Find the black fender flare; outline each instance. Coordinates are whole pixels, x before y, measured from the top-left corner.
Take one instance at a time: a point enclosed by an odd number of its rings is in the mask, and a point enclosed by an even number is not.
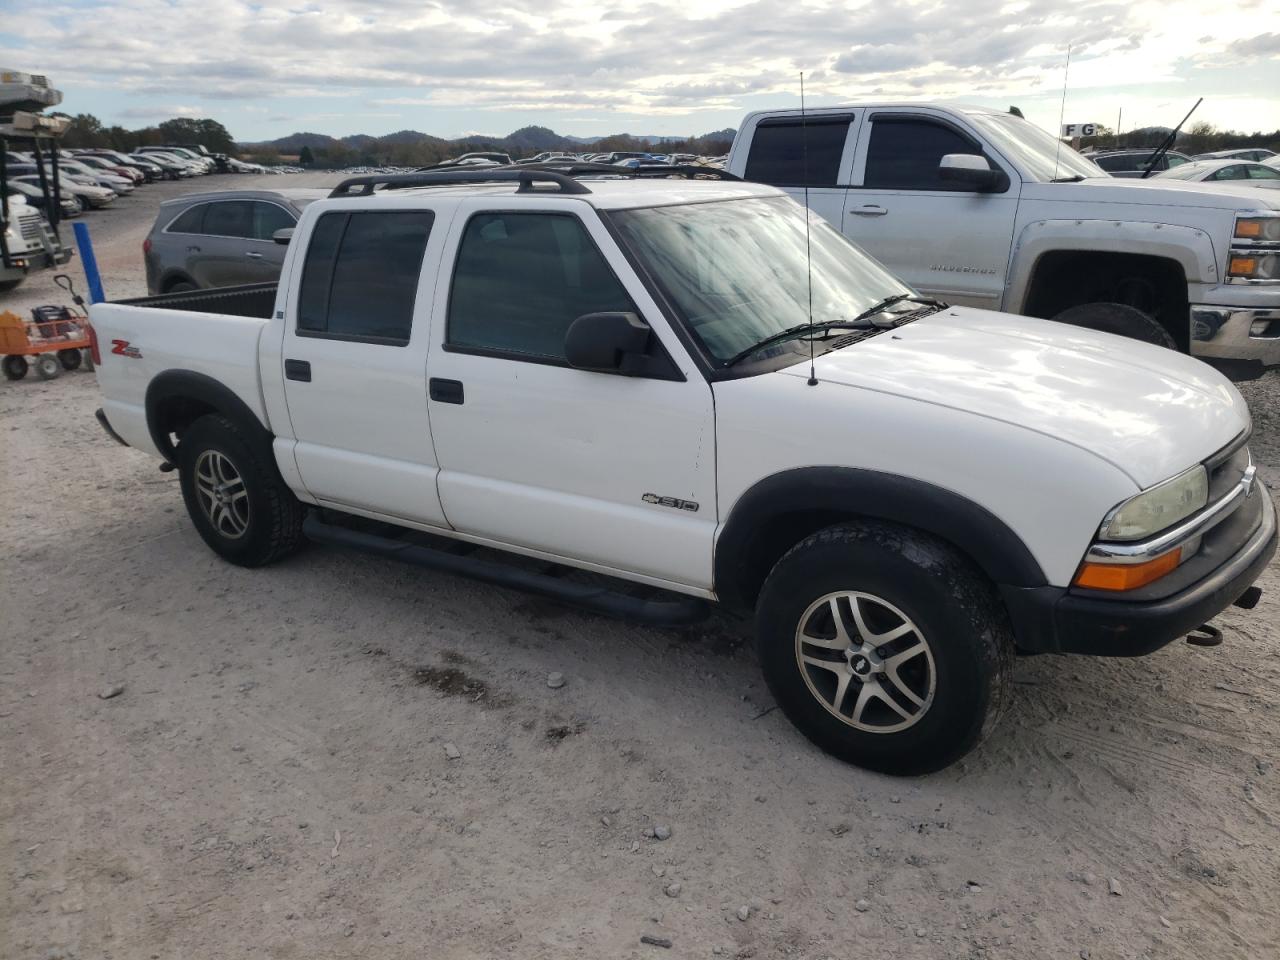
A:
[[[188,400],[210,408],[232,420],[249,432],[251,439],[261,447],[269,462],[274,463],[272,448],[273,436],[257,415],[228,387],[208,375],[188,370],[167,370],[155,376],[148,386],[145,397],[145,406],[148,430],[155,445],[168,462],[175,462],[175,449],[168,433],[164,428],[159,412],[164,402],[174,399]]]
[[[876,519],[909,527],[940,537],[970,557],[995,584],[1031,587],[1047,584],[1043,571],[1021,538],[989,510],[961,495],[925,481],[867,469],[821,466],[792,469],[764,478],[746,490],[734,504],[717,539],[714,556],[715,590],[722,603],[750,610],[766,575],[785,550],[818,528],[855,518]],[[817,527],[800,529],[798,537],[787,533],[788,517],[820,518]],[[780,552],[774,540],[779,535],[786,543]]]

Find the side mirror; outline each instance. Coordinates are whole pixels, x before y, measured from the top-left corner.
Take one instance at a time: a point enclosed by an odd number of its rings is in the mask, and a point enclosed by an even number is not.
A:
[[[568,328],[565,339],[565,355],[570,366],[578,369],[636,375],[644,372],[647,349],[651,334],[651,328],[633,312],[601,312],[583,315],[575,319]]]
[[[275,231],[272,236],[275,243],[283,245],[289,244],[295,228],[282,228]]]
[[[979,192],[1000,192],[1009,188],[1009,177],[1001,170],[993,169],[985,157],[973,154],[949,154],[942,157],[939,166],[939,175],[941,180],[956,184],[957,189]]]

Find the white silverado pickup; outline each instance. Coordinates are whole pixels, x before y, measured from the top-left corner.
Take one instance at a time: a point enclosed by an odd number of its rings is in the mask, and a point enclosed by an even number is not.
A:
[[[1205,357],[1280,364],[1280,194],[1235,182],[1197,183],[1164,179],[1117,179],[1025,119],[987,109],[914,103],[848,106],[807,111],[807,124],[797,109],[750,113],[741,123],[726,168],[744,179],[775,185],[801,200],[807,186],[810,207],[916,290],[955,303],[1063,321],[1164,344]]]
[[[789,718],[826,751],[895,774],[936,770],[970,749],[1006,705],[1015,650],[1139,656],[1170,642],[1230,606],[1257,603],[1253,582],[1276,548],[1276,513],[1249,460],[1250,413],[1232,384],[1200,361],[1134,339],[924,300],[775,188],[739,182],[588,180],[526,169],[355,178],[303,212],[277,285],[267,284],[93,305],[105,426],[117,439],[176,465],[190,518],[208,546],[231,562],[253,567],[285,556],[307,536],[514,585],[611,613],[673,620],[712,600],[755,613],[764,676]]]

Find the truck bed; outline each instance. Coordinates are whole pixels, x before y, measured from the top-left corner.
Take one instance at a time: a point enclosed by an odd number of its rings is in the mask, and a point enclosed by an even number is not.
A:
[[[137,307],[158,308],[269,320],[273,311],[278,285],[275,281],[255,284],[239,285],[156,295],[136,298],[110,301],[115,304]]]

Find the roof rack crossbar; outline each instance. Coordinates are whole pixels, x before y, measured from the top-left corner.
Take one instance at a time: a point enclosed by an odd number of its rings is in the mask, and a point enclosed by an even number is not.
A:
[[[518,193],[534,192],[536,183],[555,184],[561,194],[590,194],[589,189],[570,177],[554,171],[502,168],[503,169],[458,171],[454,170],[417,172],[405,174],[383,174],[362,176],[347,179],[338,184],[329,194],[330,198],[371,195],[378,186],[395,188],[473,183],[514,182],[519,184]]]
[[[567,162],[551,160],[535,164],[526,164],[514,169],[528,169],[558,172],[571,177],[600,174],[622,177],[645,178],[661,178],[675,176],[690,178],[702,177],[733,182],[741,182],[742,178],[721,168],[691,164],[642,164],[635,167],[624,167],[611,164],[586,161]]]

